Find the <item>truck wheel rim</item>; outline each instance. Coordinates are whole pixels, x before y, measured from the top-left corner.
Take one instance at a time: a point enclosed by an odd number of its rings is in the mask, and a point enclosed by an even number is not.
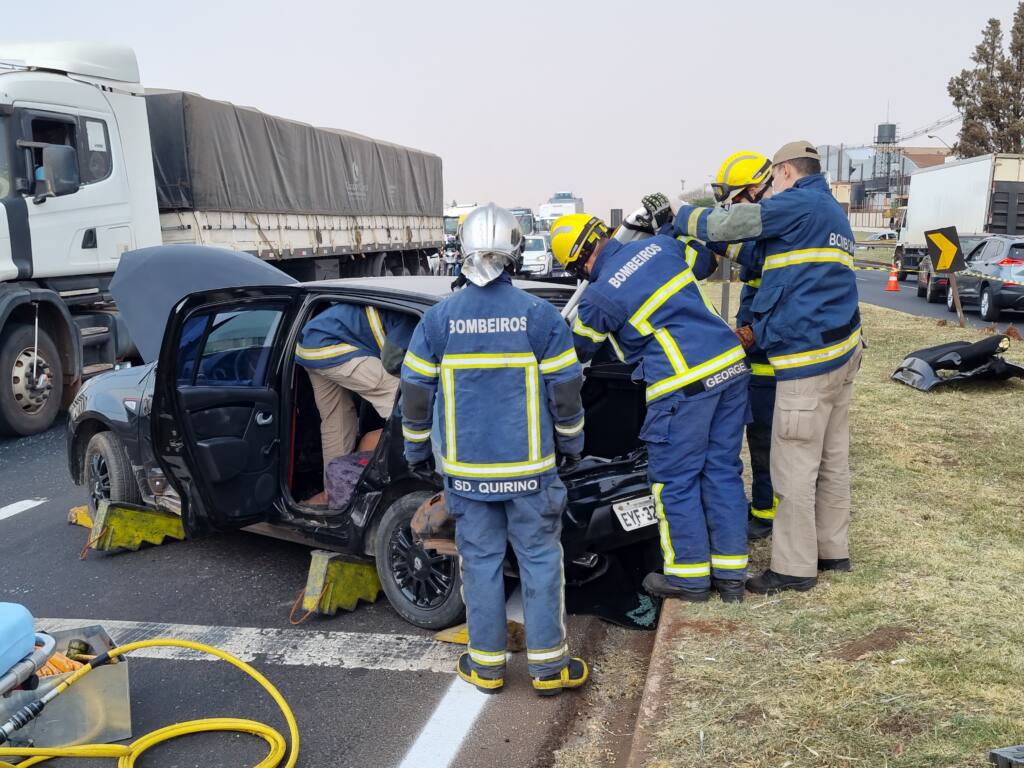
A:
[[[109,467],[105,458],[101,453],[94,453],[90,460],[89,467],[89,481],[90,495],[94,509],[99,507],[99,502],[110,499],[110,491],[111,485]]]
[[[454,588],[454,558],[424,550],[413,541],[409,526],[402,526],[395,530],[389,543],[390,570],[393,580],[409,603],[420,609],[434,609],[445,603]]]
[[[36,415],[46,406],[52,388],[50,367],[42,356],[34,353],[32,348],[25,348],[15,358],[11,374],[12,393],[16,404],[26,415]]]

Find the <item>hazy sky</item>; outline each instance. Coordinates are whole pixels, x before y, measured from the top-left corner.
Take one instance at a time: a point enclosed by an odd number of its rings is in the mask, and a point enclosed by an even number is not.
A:
[[[319,125],[342,128],[436,152],[444,159],[445,200],[536,206],[557,190],[573,190],[594,214],[606,215],[610,207],[634,208],[646,191],[679,192],[681,178],[689,188],[703,184],[731,150],[754,149],[769,154],[790,139],[803,138],[818,143],[866,144],[887,112],[906,132],[953,112],[945,85],[965,65],[989,16],[1000,17],[1007,32],[1016,4],[1010,0],[849,2],[798,0],[705,2],[494,2],[448,1],[178,0],[51,0],[30,12],[46,16],[32,31],[49,39],[85,39],[129,44],[136,50],[146,86],[189,90]],[[957,126],[938,132],[952,144]],[[914,144],[937,144],[923,137]]]

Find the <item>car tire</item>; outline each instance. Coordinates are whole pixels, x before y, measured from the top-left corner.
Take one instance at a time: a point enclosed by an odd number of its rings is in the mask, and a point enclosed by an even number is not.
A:
[[[44,431],[52,425],[61,407],[64,386],[62,361],[56,345],[46,331],[40,327],[38,334],[37,360],[48,370],[49,391],[41,396],[27,389],[29,381],[18,373],[33,361],[31,352],[35,344],[35,329],[29,325],[20,324],[10,326],[6,335],[0,342],[0,434],[26,436]]]
[[[916,294],[918,298],[925,298],[928,284],[930,282],[926,275],[922,281],[922,273],[919,273],[916,288]]]
[[[999,320],[1001,313],[996,295],[991,286],[986,286],[982,288],[979,303],[979,312],[981,319],[987,322],[996,322]]]
[[[946,294],[946,299],[945,303],[946,305],[947,311],[954,313],[956,312],[956,307],[954,301],[953,292],[951,288],[948,288]]]
[[[121,439],[112,432],[99,432],[91,438],[84,452],[82,462],[84,484],[89,495],[88,503],[90,512],[95,513],[101,500],[117,503],[142,504],[142,498],[131,467],[130,461]]]
[[[414,513],[423,502],[431,496],[431,492],[421,491],[402,496],[386,510],[376,530],[374,545],[377,572],[383,590],[393,608],[404,619],[418,628],[436,630],[445,628],[463,621],[465,614],[465,607],[461,596],[462,585],[461,573],[457,557],[443,556],[420,548],[412,539],[410,524]]]
[[[929,276],[925,293],[925,299],[927,303],[939,303],[942,299],[939,294],[939,290],[935,285],[934,276]]]

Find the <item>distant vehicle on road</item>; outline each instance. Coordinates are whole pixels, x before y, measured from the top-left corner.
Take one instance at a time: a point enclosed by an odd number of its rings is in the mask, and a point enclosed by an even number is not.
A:
[[[1024,237],[992,236],[977,244],[965,257],[967,269],[956,276],[962,305],[966,308],[977,306],[981,320],[993,322],[999,321],[1002,310],[1024,311]],[[946,290],[946,306],[949,311],[955,311],[952,291]]]
[[[927,254],[925,231],[953,226],[962,233],[1024,235],[1024,171],[1024,155],[990,154],[921,169],[911,175],[908,202],[900,228],[899,242],[893,254],[893,262],[899,280],[903,281],[911,271],[918,269],[921,261]]]
[[[921,261],[917,275],[917,297],[926,299],[928,303],[939,303],[944,300],[949,283],[948,277],[944,275],[934,275],[930,256],[925,255]],[[985,240],[985,235],[959,235],[962,250],[965,255],[970,254],[977,244]]]
[[[572,192],[556,192],[546,203],[539,206],[537,216],[538,230],[542,232],[548,232],[552,223],[563,215],[584,212],[583,199],[575,197]]]
[[[550,250],[549,239],[543,235],[526,236],[525,243],[525,250],[523,256],[522,272],[536,276],[548,276],[552,273],[553,255]]]
[[[898,233],[893,230],[883,230],[883,231],[872,233],[866,237],[856,246],[856,250],[865,250],[882,244],[894,242],[898,239]]]
[[[523,207],[509,208],[509,210],[517,220],[524,236],[528,236],[534,234],[536,230],[536,220],[532,209]]]

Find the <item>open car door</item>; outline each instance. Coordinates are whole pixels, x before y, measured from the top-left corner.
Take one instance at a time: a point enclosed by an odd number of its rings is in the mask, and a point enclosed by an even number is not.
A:
[[[153,451],[181,495],[186,531],[234,529],[269,519],[281,496],[281,445],[288,445],[287,430],[280,413],[283,362],[290,353],[291,331],[303,293],[300,288],[289,286],[208,291],[187,296],[172,311],[166,328],[157,367],[151,422]]]

